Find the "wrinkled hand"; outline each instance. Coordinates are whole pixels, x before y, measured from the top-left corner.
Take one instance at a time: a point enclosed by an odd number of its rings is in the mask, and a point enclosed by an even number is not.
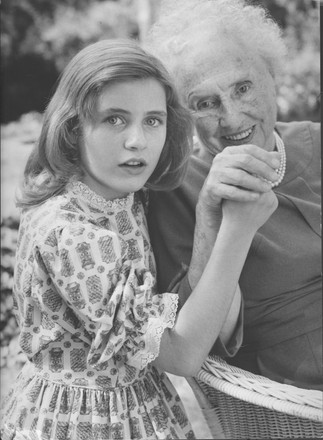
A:
[[[227,200],[223,200],[222,205],[223,219],[230,222],[238,227],[241,231],[241,233],[248,232],[255,233],[268,219],[276,209],[278,205],[278,201],[275,193],[272,191],[260,193],[256,200],[248,202],[244,201]]]
[[[252,201],[258,199],[260,194],[267,192],[271,190],[271,184],[263,180],[276,181],[278,176],[275,171],[279,166],[280,160],[280,156],[278,152],[269,152],[259,147],[247,143],[246,145],[227,147],[221,153],[217,154],[213,160],[211,168],[200,193],[199,200],[206,209],[218,212],[223,199],[245,202]]]

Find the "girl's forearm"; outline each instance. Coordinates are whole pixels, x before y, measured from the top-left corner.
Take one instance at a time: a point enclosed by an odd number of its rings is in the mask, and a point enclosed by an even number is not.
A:
[[[196,223],[194,237],[194,242],[192,256],[188,273],[188,278],[190,286],[193,290],[196,286],[210,257],[215,242],[222,222],[222,209],[210,213],[204,210],[202,205],[198,204],[196,212]],[[227,344],[229,341],[236,327],[241,305],[241,294],[239,286],[237,287],[231,306],[225,319],[219,336],[223,344]],[[181,297],[181,304],[184,304],[188,297],[187,295],[185,298]]]
[[[227,222],[223,222],[220,229],[217,239],[205,268],[196,286],[179,313],[174,327],[165,331],[162,338],[159,356],[155,362],[158,366],[174,374],[190,376],[196,373],[206,357],[219,334],[228,313],[237,288],[238,281],[250,246],[254,235],[253,233],[239,230]]]
[[[204,270],[212,252],[222,221],[222,210],[216,215],[213,213],[211,214],[204,210],[203,207],[198,205],[196,211],[196,218],[192,256],[188,273],[188,278],[191,288],[195,288]]]

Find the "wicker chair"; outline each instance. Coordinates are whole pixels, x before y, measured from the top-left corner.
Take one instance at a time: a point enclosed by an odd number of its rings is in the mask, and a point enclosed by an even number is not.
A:
[[[323,438],[323,403],[321,391],[303,389],[288,385],[282,384],[229,365],[221,359],[216,357],[208,357],[196,379],[192,378],[187,379],[200,405],[213,437],[217,439],[246,439]]]

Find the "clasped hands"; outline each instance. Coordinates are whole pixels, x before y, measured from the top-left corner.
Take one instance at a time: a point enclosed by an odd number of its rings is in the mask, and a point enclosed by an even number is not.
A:
[[[270,181],[276,181],[278,177],[276,171],[280,163],[280,154],[276,151],[269,152],[255,145],[248,144],[237,146],[227,147],[214,157],[210,170],[199,196],[198,207],[207,218],[218,218],[226,215],[238,222],[250,222],[258,229],[268,218],[277,207],[278,203],[276,196],[272,190]]]

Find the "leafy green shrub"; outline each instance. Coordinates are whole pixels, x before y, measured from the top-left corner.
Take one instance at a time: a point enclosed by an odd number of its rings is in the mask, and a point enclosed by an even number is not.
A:
[[[17,119],[21,114],[31,111],[43,111],[51,95],[59,75],[62,69],[75,53],[87,45],[101,39],[123,37],[136,37],[138,33],[138,26],[134,6],[134,1],[127,1],[63,0],[59,2],[52,0],[4,0],[2,9],[1,20],[2,58],[1,70],[3,90],[1,103],[2,109],[1,116],[4,123]]]
[[[21,353],[17,341],[17,337],[19,333],[15,317],[13,313],[13,299],[12,294],[14,265],[15,259],[15,251],[17,242],[18,226],[18,220],[10,217],[2,221],[1,228],[1,298],[0,321],[1,353],[1,361],[0,366],[3,367],[12,364],[12,362],[23,361],[24,357]]]
[[[288,48],[288,57],[284,74],[280,81],[278,100],[279,112],[279,119],[287,121],[294,120],[302,120],[306,119],[316,121],[320,121],[320,45],[319,22],[319,5],[318,1],[302,0],[289,1],[285,0],[271,2],[273,9],[276,2],[279,6],[283,5],[286,11],[285,24],[283,31],[283,35]],[[275,14],[274,8],[272,13]]]
[[[2,1],[1,28],[2,58],[1,71],[3,80],[2,101],[2,121],[7,122],[17,119],[24,113],[32,110],[43,111],[46,105],[63,66],[77,51],[86,45],[100,39],[119,37],[140,37],[136,6],[139,0],[118,0],[114,1],[80,0],[4,0]],[[290,57],[286,64],[286,70],[280,90],[279,105],[279,117],[284,120],[303,119],[320,120],[319,106],[320,80],[319,69],[320,47],[319,24],[319,2],[315,0],[249,0],[266,7],[282,28],[288,45]],[[150,0],[150,6],[157,12],[159,0]]]

